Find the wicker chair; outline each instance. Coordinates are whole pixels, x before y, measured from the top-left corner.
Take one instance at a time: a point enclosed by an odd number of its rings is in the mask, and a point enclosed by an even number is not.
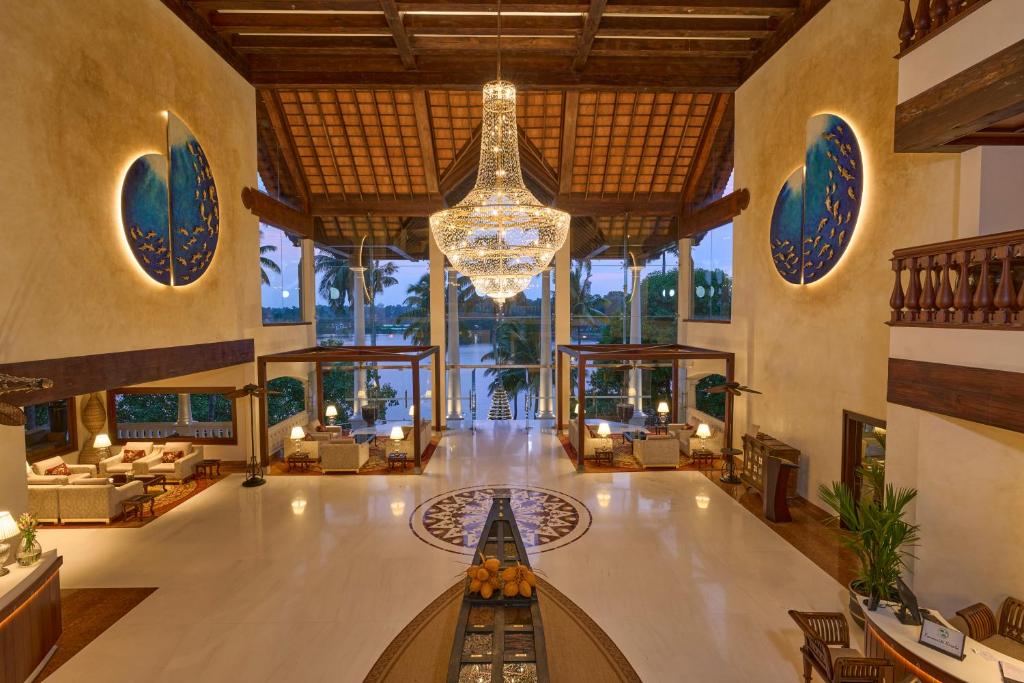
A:
[[[789,610],[789,614],[801,629],[805,638],[801,651],[803,658],[803,676],[805,681],[811,682],[812,668],[828,683],[884,683],[891,678],[892,665],[884,659],[866,658],[850,646],[849,628],[843,613],[818,613]]]
[[[979,603],[958,611],[955,615],[963,620],[968,636],[1004,654],[1017,658],[1024,656],[1024,602],[1013,597],[1007,597],[1001,605],[998,622],[995,615],[987,605]],[[963,630],[957,620],[952,620],[953,625]]]

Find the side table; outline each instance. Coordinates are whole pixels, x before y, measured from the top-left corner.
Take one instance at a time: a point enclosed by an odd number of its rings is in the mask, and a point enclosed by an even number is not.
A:
[[[714,468],[714,454],[711,450],[697,448],[692,450],[690,454],[691,459],[698,469],[702,469],[705,465],[709,468]]]
[[[196,464],[196,477],[212,478],[214,475],[220,477],[220,467],[221,461],[218,459],[204,459]]]
[[[394,467],[401,465],[403,472],[406,468],[406,464],[410,462],[406,453],[397,451],[395,452],[388,453],[387,458],[388,469],[390,470]]]

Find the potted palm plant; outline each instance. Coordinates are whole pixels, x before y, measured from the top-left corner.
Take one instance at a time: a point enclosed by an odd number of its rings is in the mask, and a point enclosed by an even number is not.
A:
[[[830,487],[823,485],[819,488],[819,497],[836,515],[842,527],[839,531],[841,542],[855,554],[859,561],[858,577],[849,585],[851,617],[863,628],[864,620],[860,597],[868,598],[868,609],[874,611],[882,599],[895,599],[895,584],[905,566],[908,550],[918,543],[920,527],[903,519],[907,508],[917,495],[917,490],[912,488],[896,488],[891,484],[885,485],[882,492],[880,483],[871,480],[875,473],[862,471],[863,480],[869,484],[869,490],[858,499],[847,485],[834,481]]]

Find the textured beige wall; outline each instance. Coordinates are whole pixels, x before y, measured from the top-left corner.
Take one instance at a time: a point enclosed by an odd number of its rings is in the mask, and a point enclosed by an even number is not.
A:
[[[734,234],[734,307],[731,325],[687,323],[687,343],[736,351],[738,379],[765,394],[737,399],[737,435],[753,424],[803,451],[799,490],[815,501],[817,485],[840,477],[842,410],[847,409],[882,418],[886,416],[886,364],[889,353],[888,302],[892,282],[889,259],[894,248],[952,238],[955,229],[958,159],[951,155],[893,155],[893,121],[897,87],[896,34],[901,9],[899,3],[833,0],[736,93],[735,187],[751,191],[750,207],[736,220]],[[787,284],[774,269],[769,250],[769,222],[775,199],[786,177],[803,163],[805,124],[809,116],[826,112],[837,113],[849,121],[859,138],[866,170],[864,200],[857,230],[844,258],[826,278],[807,287]]]

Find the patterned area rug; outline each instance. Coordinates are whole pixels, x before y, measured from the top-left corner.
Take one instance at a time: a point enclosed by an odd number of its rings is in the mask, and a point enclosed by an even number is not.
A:
[[[193,479],[181,484],[174,484],[168,483],[166,493],[160,486],[150,487],[149,492],[158,494],[153,506],[153,515],[149,515],[149,505],[145,509],[145,516],[140,520],[133,516],[130,520],[125,521],[120,517],[108,524],[100,523],[86,523],[70,522],[53,525],[47,523],[46,528],[138,528],[146,525],[228,476],[226,472],[211,478]]]
[[[600,462],[589,459],[585,460],[584,473],[642,472],[646,471],[632,453],[632,446],[628,443],[615,439],[613,443],[613,462],[610,466],[604,459]],[[698,465],[680,452],[679,465],[674,469],[689,471],[718,471],[723,467],[723,462],[716,458],[711,465],[703,464]],[[559,434],[559,439],[567,456],[575,467],[577,463],[577,454],[567,435]],[[671,467],[659,467],[649,470],[671,470]]]

